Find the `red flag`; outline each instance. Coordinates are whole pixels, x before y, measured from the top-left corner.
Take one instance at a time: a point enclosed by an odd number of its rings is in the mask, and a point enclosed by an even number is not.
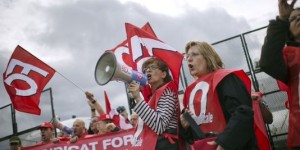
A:
[[[110,51],[113,51],[116,57],[116,58],[120,64],[124,65],[129,68],[132,68],[132,59],[130,53],[129,55],[128,43],[127,39],[126,39]],[[156,36],[152,28],[149,23],[146,23],[142,28],[142,30],[155,37],[156,37]]]
[[[109,114],[111,111],[111,107],[107,94],[105,90],[104,92],[105,100],[106,110],[106,114]]]
[[[144,61],[149,57],[154,56],[161,59],[162,60],[167,64],[170,70],[174,80],[178,87],[181,64],[182,66],[183,55],[181,54],[176,50],[167,44],[166,44],[160,40],[156,37],[133,25],[128,23],[125,24],[126,27],[127,37],[129,49],[129,53],[131,56],[134,63],[132,64],[133,69],[141,72],[141,67]]]
[[[19,111],[33,114],[40,115],[41,111],[39,107],[40,97],[41,93],[43,89],[54,74],[55,70],[37,58],[21,47],[17,46],[11,57],[6,69],[6,70],[3,74],[3,81],[6,89],[9,95],[13,105],[15,109]]]
[[[113,120],[114,124],[121,128],[122,129],[128,129],[132,128],[132,124],[131,126],[130,122],[126,122],[126,119],[122,116],[119,114],[118,115],[115,109],[111,109],[111,107],[106,91],[104,91],[105,97],[106,110],[106,114],[109,114],[110,116]]]
[[[121,43],[111,50],[112,51],[113,51],[115,55],[118,62],[119,63],[127,67],[128,68],[132,69],[134,63],[131,61],[133,60],[131,56],[128,46],[128,40],[126,39]],[[146,32],[150,35],[156,38],[156,35],[149,23],[146,23],[141,29],[145,32]],[[147,86],[145,86],[143,91],[143,95],[144,95],[146,101],[148,101],[149,97],[147,96],[151,94],[151,89]]]

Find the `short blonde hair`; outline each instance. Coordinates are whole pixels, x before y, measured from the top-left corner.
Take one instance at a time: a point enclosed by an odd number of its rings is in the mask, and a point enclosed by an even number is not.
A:
[[[205,59],[207,63],[207,68],[209,72],[212,72],[218,69],[224,68],[224,64],[221,59],[220,57],[212,46],[206,42],[192,41],[191,41],[187,43],[185,47],[185,53],[187,54],[190,48],[194,46],[198,49],[200,53]]]

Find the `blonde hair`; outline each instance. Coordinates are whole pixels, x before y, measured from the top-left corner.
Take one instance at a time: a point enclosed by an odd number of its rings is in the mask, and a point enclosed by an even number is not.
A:
[[[218,69],[224,68],[224,64],[221,59],[220,57],[212,46],[206,42],[192,41],[191,41],[187,43],[185,47],[185,53],[187,54],[190,48],[195,46],[199,51],[202,56],[203,56],[207,63],[207,68],[209,72],[212,72]]]

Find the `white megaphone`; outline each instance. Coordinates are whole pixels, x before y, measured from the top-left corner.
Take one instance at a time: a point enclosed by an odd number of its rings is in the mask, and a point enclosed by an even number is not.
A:
[[[146,75],[142,73],[135,71],[128,67],[117,62],[117,60],[113,52],[109,51],[106,51],[99,59],[96,65],[95,72],[95,76],[96,82],[100,85],[104,85],[113,80],[126,82],[129,83],[134,80],[135,81],[139,82],[142,86],[146,85],[147,81]]]

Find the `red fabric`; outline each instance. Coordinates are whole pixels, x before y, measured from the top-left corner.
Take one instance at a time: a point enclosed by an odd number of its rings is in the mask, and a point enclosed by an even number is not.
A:
[[[300,147],[300,139],[299,141],[300,133],[300,129],[299,125],[300,119],[300,96],[299,98],[300,92],[300,62],[300,48],[296,47],[288,46],[283,50],[284,56],[288,69],[288,84],[287,82],[288,89],[287,93],[288,95],[289,115],[288,137],[287,144],[289,148],[294,147]]]
[[[106,91],[104,91],[105,100],[106,110],[106,114],[109,114],[111,110],[111,106],[107,95]]]
[[[28,52],[20,46],[17,46],[11,57],[6,70],[3,74],[4,85],[15,109],[22,112],[38,115],[40,115],[41,111],[39,107],[41,93],[48,82],[51,79],[55,72],[55,70]]]
[[[132,63],[133,65],[131,55],[129,54],[128,41],[127,39],[126,39],[110,51],[113,51],[115,55],[118,62],[128,67],[128,68],[132,68]],[[142,27],[142,31],[143,30],[153,36],[156,37],[156,36],[149,23],[147,23]]]
[[[271,150],[271,146],[270,143],[266,129],[266,127],[263,118],[260,108],[259,104],[259,100],[253,100],[252,103],[252,105],[254,113],[254,123],[255,121],[254,127],[255,133],[257,140],[258,145],[260,150]],[[260,99],[262,95],[259,94]]]
[[[183,105],[184,103],[185,108],[189,108],[189,109],[196,117],[194,118],[199,127],[204,133],[213,132],[222,132],[226,126],[226,122],[217,96],[216,87],[221,80],[227,75],[234,71],[220,69],[216,71],[208,74],[198,79],[190,85],[187,88],[184,94]]]
[[[189,86],[187,88],[185,92],[184,97],[183,103],[185,107],[189,107],[190,111],[193,106],[195,110],[194,114],[200,114],[201,108],[201,104],[205,104],[202,99],[205,99],[203,95],[207,95],[207,99],[205,115],[208,113],[212,113],[213,119],[218,121],[216,123],[212,122],[201,124],[201,130],[205,133],[212,131],[217,132],[222,132],[226,125],[224,117],[221,111],[216,110],[222,110],[219,103],[217,96],[216,88],[219,82],[226,76],[231,73],[237,75],[244,83],[250,95],[251,85],[250,79],[242,70],[238,71],[229,70],[223,69],[219,69],[219,70],[204,76],[200,78]],[[265,129],[264,122],[262,119],[261,112],[258,112],[257,105],[253,106],[254,114],[255,118],[254,119],[254,125],[256,138],[259,140],[258,145],[259,149],[264,150],[270,149],[270,144]],[[201,82],[205,82],[213,86],[209,86],[209,91],[205,91],[203,85],[199,86]],[[190,98],[191,92],[195,89],[199,94],[196,93],[192,99]],[[196,141],[194,145],[195,150],[201,148]],[[193,99],[193,102],[188,101]],[[200,146],[205,146],[204,144]],[[205,92],[207,93],[201,93]]]
[[[212,138],[207,138],[200,140],[195,141],[194,147],[192,147],[196,150],[216,150],[217,146],[215,145],[208,145],[207,142],[215,141],[216,137],[210,137]]]
[[[132,62],[133,62],[132,67],[133,69],[141,72],[141,67],[144,61],[150,57],[155,57],[159,58],[167,64],[171,72],[171,74],[177,86],[178,86],[179,82],[179,78],[181,66],[182,65],[183,55],[173,48],[167,44],[166,44],[154,36],[143,30],[131,24],[127,23],[124,25],[126,26],[127,40],[131,42],[128,43],[129,51],[130,56],[131,54]]]
[[[112,133],[108,133],[104,135],[87,135],[83,137],[85,138],[78,138],[78,142],[69,144],[67,139],[63,140],[56,144],[51,143],[40,145],[42,144],[26,147],[22,147],[22,150],[74,150],[88,150],[86,149],[93,150],[109,150],[132,149],[131,140],[132,139],[134,130],[130,129],[131,130],[124,130],[117,132]]]
[[[118,62],[119,63],[127,67],[132,69],[133,64],[132,59],[128,46],[128,40],[126,39],[110,51],[114,52],[115,55]],[[149,23],[146,23],[141,29],[148,33],[149,34],[155,37],[157,37],[156,36],[152,28]],[[149,96],[151,93],[151,89],[150,92],[147,90],[143,90],[144,92],[142,93],[144,97],[146,102],[150,101],[149,100]]]
[[[178,140],[178,136],[173,134],[165,133],[162,134],[163,137],[168,139],[168,141],[172,144],[173,144],[176,142],[172,139],[174,139]]]

